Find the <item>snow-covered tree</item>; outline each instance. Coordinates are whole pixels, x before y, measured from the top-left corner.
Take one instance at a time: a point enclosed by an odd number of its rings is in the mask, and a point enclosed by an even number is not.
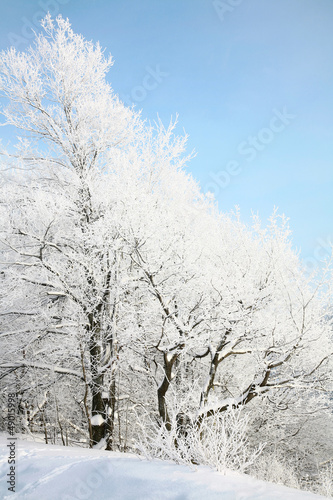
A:
[[[1,335],[13,348],[13,354],[8,349],[2,367],[11,370],[30,367],[72,377],[82,380],[92,394],[91,413],[87,407],[87,393],[82,400],[88,420],[91,444],[112,435],[113,384],[113,360],[115,356],[115,300],[114,291],[118,277],[119,257],[122,247],[115,216],[110,220],[109,214],[117,209],[110,195],[112,188],[107,179],[107,169],[112,170],[112,163],[121,161],[122,152],[133,139],[137,125],[137,116],[121,104],[104,78],[112,63],[111,58],[106,58],[99,46],[86,41],[72,31],[69,22],[59,17],[55,23],[48,15],[41,24],[45,31],[36,37],[35,46],[23,54],[11,49],[1,54],[1,92],[9,104],[1,109],[6,123],[21,131],[17,144],[2,153],[4,171],[10,167],[13,173],[2,180],[2,207],[3,283],[7,291],[3,298],[8,330]]]
[[[184,161],[180,157],[184,147],[184,139],[172,137],[173,124],[166,131],[160,123],[154,128],[144,125],[132,110],[126,109],[114,94],[105,77],[112,63],[111,58],[106,58],[98,44],[94,45],[73,32],[68,21],[58,17],[55,22],[48,15],[42,22],[43,32],[36,37],[35,45],[23,54],[11,49],[1,54],[1,92],[5,100],[2,112],[5,124],[16,128],[19,134],[17,143],[2,150],[1,194],[2,296],[2,317],[4,328],[1,337],[3,358],[1,365],[5,379],[14,373],[39,372],[37,388],[41,394],[51,385],[65,377],[69,378],[73,401],[81,406],[87,420],[91,445],[100,443],[112,447],[116,391],[116,373],[126,342],[132,343],[134,319],[139,315],[140,304],[135,303],[137,296],[137,274],[133,266],[133,257],[138,247],[143,202],[146,196],[150,207],[160,197],[172,198],[175,194],[165,180],[173,176],[172,187],[182,179],[179,190],[190,181],[180,171]],[[31,395],[28,388],[20,385],[20,391]],[[69,417],[75,408],[68,408]]]

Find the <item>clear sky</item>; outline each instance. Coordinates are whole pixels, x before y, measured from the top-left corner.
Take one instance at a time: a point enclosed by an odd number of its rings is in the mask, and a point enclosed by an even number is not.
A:
[[[82,33],[89,40],[97,41],[113,55],[115,63],[109,76],[112,86],[125,102],[135,104],[146,119],[154,120],[158,113],[165,124],[178,113],[180,134],[184,129],[189,135],[189,151],[195,149],[197,155],[187,167],[205,190],[214,192],[221,211],[228,211],[238,204],[245,222],[249,220],[252,210],[265,220],[276,206],[290,218],[294,246],[310,266],[316,266],[319,258],[327,256],[329,241],[333,241],[333,92],[333,0],[42,0],[0,0],[1,11],[0,28],[0,48],[13,44],[20,50],[25,50],[31,40],[31,28],[37,29],[38,21],[47,9],[52,15],[60,13],[71,20],[74,31]]]

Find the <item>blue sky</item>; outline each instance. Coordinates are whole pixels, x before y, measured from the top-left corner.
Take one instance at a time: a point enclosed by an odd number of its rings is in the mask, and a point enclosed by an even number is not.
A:
[[[276,206],[290,218],[294,246],[310,266],[316,266],[320,258],[327,256],[329,240],[333,241],[333,140],[333,0],[56,0],[1,0],[0,48],[13,44],[23,51],[30,42],[31,28],[37,29],[38,20],[46,10],[69,18],[75,31],[94,41],[98,41],[113,55],[115,62],[109,77],[114,89],[124,101],[136,104],[146,119],[154,120],[158,113],[165,124],[179,113],[178,133],[184,130],[189,134],[189,151],[195,149],[197,155],[187,167],[204,189],[214,192],[221,211],[228,211],[238,204],[245,222],[249,220],[252,210],[265,220]]]

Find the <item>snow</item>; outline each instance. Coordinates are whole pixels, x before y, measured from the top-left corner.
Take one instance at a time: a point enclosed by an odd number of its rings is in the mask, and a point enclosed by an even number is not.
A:
[[[101,414],[92,416],[91,421],[91,425],[94,426],[98,426],[102,425],[105,421]]]
[[[107,500],[206,500],[312,500],[325,498],[316,495],[257,480],[245,475],[232,472],[223,475],[205,467],[191,468],[157,460],[148,461],[134,455],[103,451],[47,445],[41,443],[18,440],[16,445],[17,457],[16,468],[17,480],[15,493],[8,491],[5,479],[9,466],[7,462],[8,454],[8,439],[3,433],[0,437],[0,469],[1,473],[0,490],[0,498],[4,500]]]

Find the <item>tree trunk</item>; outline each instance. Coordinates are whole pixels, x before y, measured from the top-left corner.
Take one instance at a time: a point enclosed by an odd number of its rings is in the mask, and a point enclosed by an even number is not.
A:
[[[114,422],[115,392],[115,381],[112,373],[111,387],[109,391],[109,384],[106,384],[106,371],[101,372],[107,361],[111,358],[112,352],[112,342],[111,345],[108,360],[105,359],[105,350],[102,344],[101,313],[100,309],[89,315],[89,326],[88,330],[89,340],[90,365],[92,377],[91,382],[92,406],[91,410],[92,416],[92,434],[90,446],[95,446],[104,439],[106,440],[106,449],[112,449]],[[107,369],[112,372],[112,366]]]
[[[168,353],[164,353],[164,374],[165,372],[164,378],[161,384],[158,389],[157,393],[158,397],[158,406],[159,414],[163,423],[164,423],[167,430],[170,431],[171,429],[171,422],[168,414],[166,402],[165,398],[171,382],[172,376],[172,369],[175,362],[178,356],[179,355],[175,354],[169,359],[168,357]]]

